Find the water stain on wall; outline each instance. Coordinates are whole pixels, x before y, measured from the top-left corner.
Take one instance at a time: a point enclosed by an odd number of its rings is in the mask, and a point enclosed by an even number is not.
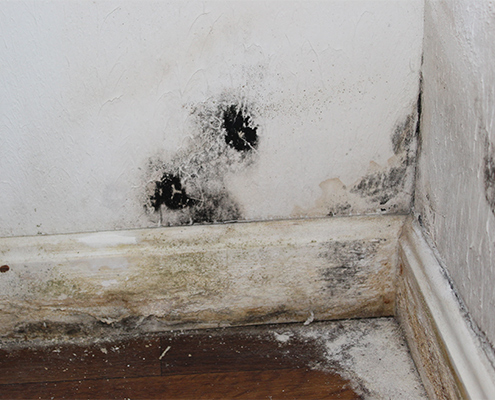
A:
[[[151,216],[158,215],[161,225],[172,225],[234,221],[242,219],[242,209],[239,203],[227,189],[226,180],[229,176],[252,164],[256,158],[259,141],[258,127],[255,121],[256,108],[247,102],[225,95],[189,107],[192,130],[188,143],[169,160],[150,160],[148,168],[149,178],[145,208]]]

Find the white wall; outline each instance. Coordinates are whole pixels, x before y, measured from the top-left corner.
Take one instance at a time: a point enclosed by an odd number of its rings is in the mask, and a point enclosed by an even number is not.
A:
[[[453,280],[475,321],[493,345],[495,341],[495,111],[495,1],[457,0],[453,1],[426,1],[424,57],[423,108],[421,128],[422,148],[420,155],[415,207],[438,249]]]
[[[0,236],[8,236],[117,229],[218,220],[284,218],[311,215],[407,212],[410,206],[414,165],[414,140],[423,22],[423,5],[421,0],[404,1],[252,2],[103,2],[76,1],[58,2],[1,2],[0,12]],[[230,105],[241,105],[259,139],[256,149],[238,152],[225,143],[221,115]],[[164,206],[155,213],[150,200],[157,182],[167,172],[176,174],[195,205],[173,211]]]

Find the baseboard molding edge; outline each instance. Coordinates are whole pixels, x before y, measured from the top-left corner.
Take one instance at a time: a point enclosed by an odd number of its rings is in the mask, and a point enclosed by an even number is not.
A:
[[[484,350],[480,339],[471,328],[468,320],[445,274],[433,251],[426,241],[418,224],[411,218],[405,223],[399,242],[399,276],[397,288],[396,315],[405,332],[412,355],[419,371],[426,389],[431,399],[492,399],[495,394],[495,371]]]
[[[394,312],[398,236],[405,216],[364,216],[212,225],[203,225],[80,234],[7,238],[0,239],[0,265],[9,265],[8,271],[0,274],[0,337],[31,338],[59,335],[107,335],[113,332],[153,332],[174,329],[183,329],[367,317],[391,316]]]

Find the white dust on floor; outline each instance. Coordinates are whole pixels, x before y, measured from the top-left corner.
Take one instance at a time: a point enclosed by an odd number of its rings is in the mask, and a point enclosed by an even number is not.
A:
[[[317,323],[306,326],[292,327],[282,332],[278,331],[274,338],[285,343],[294,335],[305,339],[316,340],[325,354],[324,361],[316,363],[313,368],[321,370],[332,370],[351,381],[354,390],[365,399],[391,399],[395,400],[408,399],[428,399],[410,354],[400,327],[393,318],[378,318]]]

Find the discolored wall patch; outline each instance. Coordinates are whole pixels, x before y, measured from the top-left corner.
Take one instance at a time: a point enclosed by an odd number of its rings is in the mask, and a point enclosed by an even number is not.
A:
[[[330,265],[323,273],[323,278],[327,283],[327,287],[332,295],[342,294],[351,289],[352,285],[350,284],[363,283],[368,277],[366,272],[368,272],[364,266],[375,255],[377,247],[380,241],[374,242],[355,240],[350,241],[332,241],[324,245],[324,250],[318,255],[327,260]]]
[[[493,144],[486,138],[485,145],[485,152],[483,160],[483,177],[485,196],[487,202],[493,214],[495,215],[495,150]]]
[[[239,203],[227,189],[226,180],[229,175],[234,174],[252,164],[256,158],[259,143],[258,128],[256,121],[256,107],[244,100],[240,100],[234,96],[223,95],[218,99],[213,99],[188,107],[192,132],[186,145],[169,160],[154,159],[149,161],[145,207],[151,218],[158,216],[161,225],[175,225],[195,223],[209,223],[242,220],[242,209]]]
[[[337,178],[327,180],[319,184],[323,194],[316,200],[315,205],[312,209],[296,208],[293,212],[293,216],[319,216],[323,215],[330,216],[355,215],[370,213],[390,214],[399,213],[406,213],[410,211],[415,175],[416,153],[419,134],[419,105],[394,129],[391,139],[391,144],[394,155],[388,160],[387,166],[382,166],[371,160],[366,174],[351,185],[346,185]]]
[[[369,173],[356,183],[353,186],[350,191],[357,194],[366,199],[375,207],[377,211],[388,213],[391,212],[408,212],[410,203],[401,204],[393,200],[406,191],[410,195],[412,192],[412,186],[414,179],[419,120],[420,95],[417,108],[414,112],[407,116],[404,122],[397,125],[391,139],[394,156],[389,161],[388,166]]]

